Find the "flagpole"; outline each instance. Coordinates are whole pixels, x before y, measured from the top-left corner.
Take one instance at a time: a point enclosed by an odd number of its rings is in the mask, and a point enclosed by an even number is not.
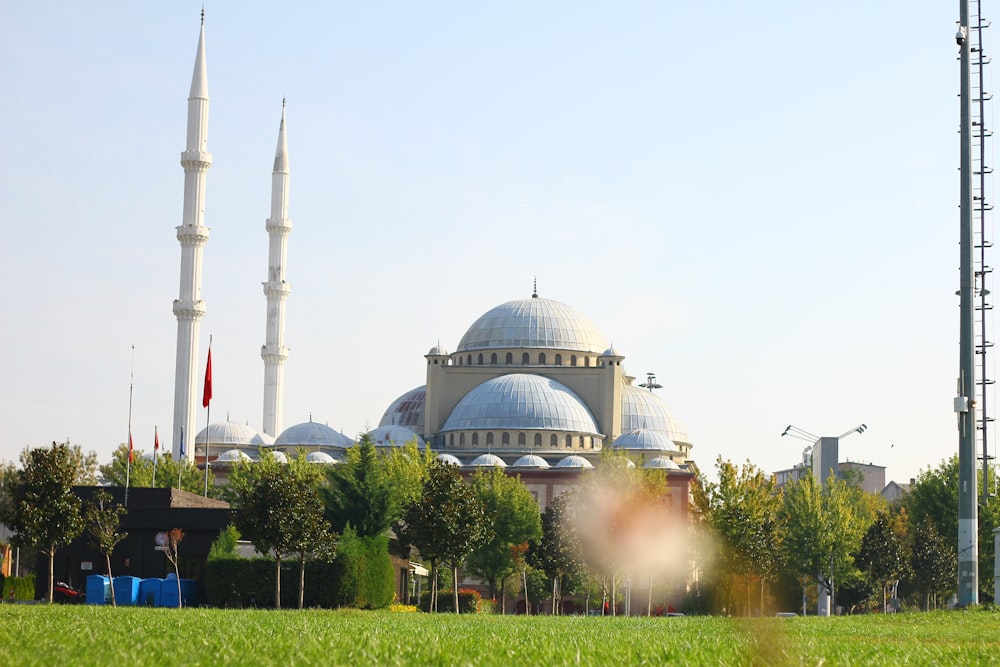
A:
[[[158,427],[154,424],[154,448],[153,463],[152,482],[151,486],[155,488],[155,481],[157,462],[157,458],[159,446],[158,433]]]
[[[212,374],[211,359],[212,335],[210,335],[210,340],[206,367],[206,371],[203,395],[203,405],[206,409],[206,416],[205,443],[204,449],[205,453],[204,470],[204,497],[207,498],[208,490],[210,463],[209,465],[210,429],[210,403],[212,396]]]
[[[124,506],[128,507],[128,494],[130,478],[130,468],[132,457],[132,451],[131,421],[132,405],[134,381],[134,345],[131,345],[131,352],[130,379],[129,407],[128,414],[128,450],[127,461],[126,482]]]
[[[182,466],[187,464],[184,442],[184,427],[181,425],[180,432],[180,440],[179,455],[177,463],[178,463],[178,473],[177,488],[181,490],[181,484]]]

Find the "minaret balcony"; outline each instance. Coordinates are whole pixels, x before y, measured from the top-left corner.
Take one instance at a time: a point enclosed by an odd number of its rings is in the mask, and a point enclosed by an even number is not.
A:
[[[208,170],[212,163],[212,153],[205,151],[195,151],[185,151],[181,153],[181,166],[187,171],[204,172]]]
[[[173,301],[173,311],[178,320],[185,321],[198,321],[206,314],[206,306],[202,300],[195,301],[178,299]]]
[[[182,246],[201,246],[206,244],[209,237],[210,228],[200,225],[181,225],[176,228],[176,235]]]
[[[268,218],[266,221],[266,229],[269,234],[278,233],[279,235],[286,236],[291,232],[293,226],[292,224],[292,220],[288,218]]]

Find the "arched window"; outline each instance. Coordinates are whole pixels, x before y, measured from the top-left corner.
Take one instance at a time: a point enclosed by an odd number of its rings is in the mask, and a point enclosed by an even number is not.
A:
[[[491,357],[491,362],[492,366],[497,364],[497,354],[492,352]]]
[[[538,361],[539,365],[545,365],[546,363],[546,354],[544,353],[540,353],[539,355],[539,359]]]
[[[522,354],[522,363],[523,365],[527,365],[531,362],[530,361],[529,353],[526,352]]]
[[[502,435],[502,446],[509,446],[510,442],[509,433],[507,432],[503,432]]]
[[[557,434],[551,434],[550,439],[550,447],[554,448],[558,446]]]
[[[452,432],[449,437],[449,446],[454,447],[454,435]]]
[[[459,445],[460,447],[464,447],[465,443],[464,433],[461,433],[459,439]]]
[[[589,356],[584,358],[584,366],[589,367],[590,367],[590,358]]]
[[[466,365],[472,365],[472,356],[470,353],[467,357]],[[481,364],[481,360],[480,358],[480,362]]]
[[[579,436],[579,448],[582,449],[584,448],[584,436],[580,435],[582,436]]]
[[[493,445],[494,443],[494,435],[492,432],[488,432],[486,438],[486,444],[488,447]]]
[[[555,357],[555,365],[560,366],[562,365],[562,358],[561,354],[556,354]]]
[[[534,436],[534,446],[537,447],[541,447],[542,443],[542,437],[541,433],[536,433]]]
[[[478,355],[478,364],[481,365],[484,363],[484,358],[482,353],[481,353],[479,354]]]
[[[522,447],[526,445],[526,434],[522,432],[518,434],[518,446]]]
[[[472,446],[474,447],[478,446],[479,442],[479,440],[478,433],[473,433],[471,438]]]
[[[571,366],[577,366],[577,360],[576,355],[571,355],[570,362],[571,360]]]
[[[506,359],[505,363],[508,365],[512,365],[513,363],[513,353],[509,352],[506,355]]]
[[[572,446],[572,436],[567,434],[566,437],[566,448],[571,448]]]

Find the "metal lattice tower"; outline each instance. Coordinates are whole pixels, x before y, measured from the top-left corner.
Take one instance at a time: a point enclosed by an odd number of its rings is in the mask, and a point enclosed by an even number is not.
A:
[[[991,60],[986,52],[990,23],[981,15],[981,0],[971,0],[969,21],[970,63],[972,178],[972,221],[974,237],[975,305],[975,349],[978,371],[976,381],[976,405],[978,409],[976,424],[977,445],[982,463],[982,497],[984,502],[991,493],[989,466],[994,457],[990,453],[990,447],[995,446],[992,440],[994,412],[991,402],[994,373],[991,365],[994,327],[991,296],[993,284],[991,267],[988,262],[988,253],[992,245],[992,176],[991,83],[986,71]]]

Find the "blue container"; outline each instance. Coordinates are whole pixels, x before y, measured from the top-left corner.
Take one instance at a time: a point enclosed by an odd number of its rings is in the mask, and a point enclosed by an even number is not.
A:
[[[181,582],[181,587],[183,604],[185,607],[190,606],[197,606],[200,601],[198,580],[182,579]]]
[[[109,576],[101,575],[89,575],[86,579],[86,604],[99,605],[109,604],[111,591]]]
[[[147,578],[140,581],[139,592],[138,605],[151,607],[160,606],[160,591],[163,579],[159,578]]]
[[[114,578],[113,583],[115,597],[115,601],[118,606],[133,606],[137,604],[139,597],[140,579],[133,576],[120,576]]]
[[[176,576],[172,573],[162,580],[160,589],[159,606],[175,608],[179,606],[178,597],[178,588]],[[184,579],[180,579],[181,597],[184,606],[196,606],[199,602],[199,589],[197,580]]]
[[[170,607],[175,608],[179,606],[179,596],[177,579],[173,573],[170,573],[162,580],[160,590],[158,605],[162,607]]]

